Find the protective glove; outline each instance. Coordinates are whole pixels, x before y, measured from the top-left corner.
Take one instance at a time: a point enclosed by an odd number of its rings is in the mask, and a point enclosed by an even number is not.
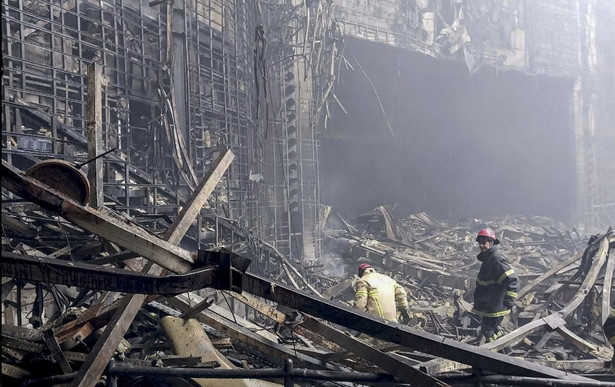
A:
[[[400,312],[400,319],[402,324],[408,324],[410,321],[410,317],[407,309],[401,309]]]
[[[352,289],[356,292],[356,284],[357,282],[360,278],[355,274],[352,280],[351,285]]]

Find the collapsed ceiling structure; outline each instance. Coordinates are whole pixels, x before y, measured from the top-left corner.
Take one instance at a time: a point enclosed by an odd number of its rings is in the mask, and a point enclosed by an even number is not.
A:
[[[461,385],[475,383],[545,385],[613,385],[601,372],[612,350],[599,330],[611,309],[613,268],[615,169],[612,103],[615,99],[614,50],[605,21],[615,10],[605,1],[502,2],[476,1],[184,1],[3,1],[3,140],[2,191],[3,384],[96,386],[103,379],[110,385],[213,385],[221,379],[237,384],[298,383],[333,385],[344,381],[364,384]],[[353,132],[332,129],[343,114],[353,115],[340,82],[342,67],[352,68],[369,82],[361,93],[374,96],[384,130],[396,140],[402,135],[382,102],[375,79],[346,48],[352,39],[370,41],[465,66],[471,75],[485,68],[569,80],[568,146],[574,149],[574,209],[568,218],[579,226],[572,229],[542,217],[487,219],[451,224],[420,212],[400,220],[384,205],[348,223],[323,201],[321,179],[332,165],[321,166],[320,142]],[[507,322],[510,333],[492,343],[477,347],[477,322],[467,307],[477,269],[472,244],[475,231],[487,223],[497,230],[521,279],[518,319]],[[393,276],[410,291],[413,318],[409,326],[386,323],[346,306],[352,298],[352,272],[357,262],[368,262]],[[379,340],[377,345],[367,344],[354,335],[360,332]]]

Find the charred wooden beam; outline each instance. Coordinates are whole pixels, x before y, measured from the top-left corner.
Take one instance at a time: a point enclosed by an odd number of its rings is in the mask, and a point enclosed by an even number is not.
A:
[[[88,86],[87,103],[87,115],[88,159],[92,159],[103,153],[102,114],[102,89],[103,75],[102,66],[96,63],[91,63],[87,69]],[[90,186],[93,191],[89,197],[89,203],[92,207],[97,208],[103,205],[104,201],[103,188],[103,160],[99,158],[92,162],[88,168],[88,178]]]

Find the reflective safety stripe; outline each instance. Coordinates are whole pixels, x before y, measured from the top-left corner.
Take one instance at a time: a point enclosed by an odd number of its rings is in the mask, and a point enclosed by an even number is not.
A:
[[[506,278],[515,273],[513,269],[510,269],[500,276],[500,277],[497,281],[497,283],[501,284],[505,279]]]
[[[615,309],[612,309],[611,312],[611,316],[614,317],[615,317]]]
[[[485,286],[495,284],[497,284],[497,281],[483,281],[479,279],[477,279],[476,282],[477,285]]]
[[[507,290],[506,295],[512,298],[517,298],[517,293],[515,292],[508,291]]]
[[[363,297],[368,295],[367,290],[359,290],[356,292],[356,296],[359,297]]]
[[[378,312],[378,316],[381,318],[385,317],[384,316],[381,304],[379,302],[377,295],[378,295],[378,291],[376,290],[370,290],[368,297],[372,299],[376,307]]]
[[[610,370],[611,373],[615,374],[615,364],[611,363]]]
[[[497,279],[499,280],[494,280],[484,281],[478,278],[477,279],[476,281],[477,285],[487,286],[488,285],[497,284],[501,284],[506,278],[515,273],[513,269],[510,269],[503,274]]]
[[[510,310],[506,310],[498,312],[492,312],[494,313],[480,311],[473,308],[472,311],[472,312],[485,317],[499,317],[507,315],[510,313]]]
[[[609,343],[613,345],[614,343],[615,345],[615,336],[614,336],[609,339]]]

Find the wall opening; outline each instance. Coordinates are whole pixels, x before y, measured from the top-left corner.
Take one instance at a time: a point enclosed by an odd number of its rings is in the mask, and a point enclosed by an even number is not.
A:
[[[350,65],[341,67],[336,94],[348,115],[337,105],[331,104],[331,116],[321,142],[321,183],[322,203],[331,205],[344,216],[351,217],[380,205],[395,205],[395,214],[404,217],[420,210],[445,219],[480,218],[509,215],[531,215],[548,216],[566,223],[570,222],[574,200],[574,159],[571,105],[572,81],[568,79],[525,75],[516,71],[500,72],[492,68],[483,68],[473,74],[469,73],[463,62],[448,61],[355,39],[347,39],[344,53]]]

